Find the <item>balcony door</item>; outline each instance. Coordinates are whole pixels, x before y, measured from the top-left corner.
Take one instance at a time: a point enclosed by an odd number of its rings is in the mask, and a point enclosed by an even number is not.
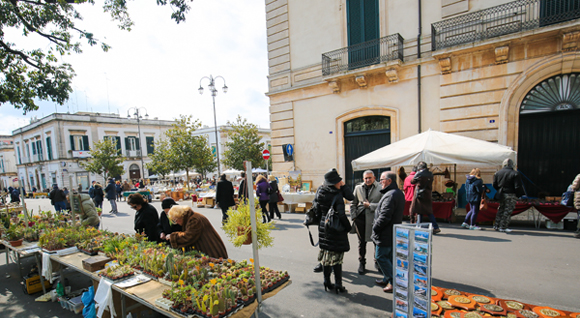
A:
[[[545,26],[579,18],[580,16],[580,1],[576,0],[540,0],[540,26]]]
[[[378,39],[380,38],[379,15],[379,7],[378,0],[347,0],[347,21],[348,43],[349,69],[354,69],[380,63],[380,47]],[[371,41],[370,43],[364,43]]]

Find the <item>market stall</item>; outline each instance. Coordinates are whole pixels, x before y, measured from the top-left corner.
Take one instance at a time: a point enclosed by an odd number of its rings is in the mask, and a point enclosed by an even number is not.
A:
[[[435,217],[440,219],[444,219],[450,222],[452,218],[454,209],[456,203],[454,199],[450,201],[436,201],[432,202],[433,213]],[[405,206],[404,215],[409,217],[410,213],[410,206],[411,202],[406,200]]]
[[[522,213],[532,208],[534,209],[555,223],[559,223],[569,213],[577,211],[572,207],[564,206],[558,203],[540,203],[518,202],[512,213],[512,216]],[[496,202],[489,202],[487,210],[480,211],[478,215],[478,222],[494,221],[500,204]]]

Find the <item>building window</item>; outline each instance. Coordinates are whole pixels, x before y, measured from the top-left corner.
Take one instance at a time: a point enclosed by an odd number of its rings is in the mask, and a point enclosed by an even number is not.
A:
[[[37,154],[36,144],[33,140],[31,143],[32,150],[32,154],[35,155]]]
[[[1,168],[3,173],[7,172],[5,170],[4,160],[3,156],[0,160],[0,168]]]
[[[47,159],[49,160],[53,160],[52,151],[51,141],[51,137],[47,137],[46,139],[47,151]]]
[[[28,143],[23,144],[25,145],[26,151],[26,155],[28,159],[28,163],[30,160],[30,148]]]
[[[154,150],[154,137],[146,137],[147,155],[153,154]]]
[[[88,136],[80,135],[70,135],[71,149],[71,150],[76,151],[88,151],[89,149],[89,145]]]
[[[122,154],[121,149],[121,141],[119,136],[105,136],[104,139],[107,140],[113,140],[111,141],[115,142],[117,151],[120,156]]]
[[[127,137],[125,138],[126,150],[131,151],[133,151],[140,150],[139,143],[139,138],[130,136],[132,137]]]
[[[21,164],[22,164],[21,159],[20,147],[18,145],[17,147],[17,151],[18,163]]]
[[[37,140],[36,142],[36,146],[38,155],[38,159],[41,161],[44,160],[42,148],[42,142],[41,140]]]

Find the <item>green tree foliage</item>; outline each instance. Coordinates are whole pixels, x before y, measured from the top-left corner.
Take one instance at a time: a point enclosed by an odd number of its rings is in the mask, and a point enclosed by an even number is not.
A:
[[[193,133],[202,126],[200,120],[192,120],[192,116],[187,116],[181,115],[180,119],[178,119],[171,129],[167,130],[165,134],[169,145],[169,150],[167,162],[171,167],[172,171],[186,170],[187,183],[189,180],[189,172],[193,169],[202,174],[215,169],[216,165],[211,152],[207,139],[203,136],[197,136]]]
[[[226,123],[233,128],[228,131],[228,139],[225,143],[225,150],[223,154],[223,162],[225,166],[238,170],[243,170],[243,161],[250,161],[253,167],[259,167],[264,165],[264,161],[262,157],[262,151],[265,147],[265,143],[261,142],[261,138],[258,134],[258,129],[257,125],[250,123],[239,115],[235,121]]]
[[[124,171],[122,164],[126,159],[118,152],[115,140],[109,139],[105,139],[102,141],[98,141],[94,143],[94,147],[90,149],[92,158],[87,160],[87,162],[81,163],[82,168],[90,172],[101,175],[102,175],[106,181],[108,176],[113,176],[122,175]]]
[[[0,104],[9,103],[16,108],[23,109],[24,113],[38,109],[35,99],[52,101],[62,105],[68,98],[72,91],[71,82],[75,74],[70,64],[63,63],[59,60],[59,56],[82,52],[80,42],[74,39],[84,39],[92,46],[99,44],[105,52],[111,48],[105,43],[100,42],[91,32],[78,29],[74,24],[82,19],[81,15],[76,11],[75,6],[80,5],[94,4],[94,0],[1,0],[0,5],[0,70],[3,76],[0,77]],[[127,9],[127,0],[104,0],[103,10],[111,15],[112,19],[116,21],[120,29],[130,31],[133,24]],[[187,3],[193,0],[156,0],[158,5],[169,5],[174,10],[170,17],[178,23],[185,21],[185,15],[190,8]],[[7,34],[19,33],[25,37],[43,37],[47,42],[38,48],[28,50],[20,47],[8,38]],[[5,32],[11,30],[17,32]]]
[[[168,161],[170,158],[170,148],[168,140],[164,139],[159,139],[155,141],[154,153],[148,155],[152,162],[146,164],[146,167],[152,171],[156,174],[161,175],[163,178],[171,172],[172,166]]]

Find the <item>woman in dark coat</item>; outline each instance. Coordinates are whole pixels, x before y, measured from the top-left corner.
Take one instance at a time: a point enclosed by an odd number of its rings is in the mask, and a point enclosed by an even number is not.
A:
[[[417,165],[417,172],[411,181],[412,184],[416,185],[414,197],[410,207],[410,215],[424,216],[425,214],[433,225],[433,235],[441,232],[433,214],[432,205],[432,192],[433,174],[429,171],[425,162],[419,162]],[[420,221],[416,222],[420,224]]]
[[[267,208],[266,208],[270,200],[269,189],[271,190],[269,183],[263,175],[258,175],[256,182],[256,196],[258,197],[263,218],[263,223],[270,222],[271,220]]]
[[[141,194],[136,193],[130,195],[127,200],[132,209],[135,209],[136,211],[134,222],[134,228],[137,233],[143,233],[147,238],[149,242],[158,242],[157,224],[159,223],[159,218],[156,208],[146,202]]]
[[[94,187],[93,197],[93,201],[94,201],[96,207],[102,209],[102,205],[104,200],[104,192],[102,186],[98,183],[96,183]]]
[[[276,177],[270,174],[269,178],[270,182],[269,183],[271,190],[269,204],[270,219],[274,219],[274,213],[276,213],[276,216],[280,219],[281,219],[281,215],[279,210],[277,206],[279,189],[277,184]]]
[[[468,229],[473,230],[481,230],[481,228],[476,225],[477,216],[479,212],[480,204],[483,194],[485,190],[485,186],[482,181],[481,176],[480,169],[474,168],[466,178],[466,197],[468,204],[469,202],[470,209],[465,218],[461,226]]]
[[[211,257],[218,258],[229,258],[224,244],[219,235],[210,222],[204,215],[194,212],[189,206],[175,206],[170,209],[168,217],[175,223],[182,225],[183,231],[174,232],[166,236],[166,240],[168,240],[173,248],[191,248],[199,251]]]
[[[163,211],[161,212],[159,222],[157,225],[157,231],[160,241],[164,241],[168,244],[170,242],[165,240],[166,236],[174,232],[182,231],[182,228],[179,224],[171,223],[167,215],[172,206],[179,205],[171,198],[165,198],[162,202],[161,206]]]
[[[346,292],[346,288],[342,287],[342,266],[344,253],[350,250],[348,237],[348,233],[351,229],[351,225],[345,213],[345,208],[344,199],[351,201],[355,198],[350,188],[344,183],[335,168],[325,174],[325,182],[318,190],[313,203],[316,207],[316,218],[320,219],[319,230],[319,242],[320,250],[318,260],[323,265],[324,281],[325,290],[329,289],[334,290],[338,293]],[[324,223],[326,215],[332,206],[338,214],[341,223],[344,227],[345,231],[337,233],[326,233]],[[330,274],[334,270],[335,284],[330,283]]]

